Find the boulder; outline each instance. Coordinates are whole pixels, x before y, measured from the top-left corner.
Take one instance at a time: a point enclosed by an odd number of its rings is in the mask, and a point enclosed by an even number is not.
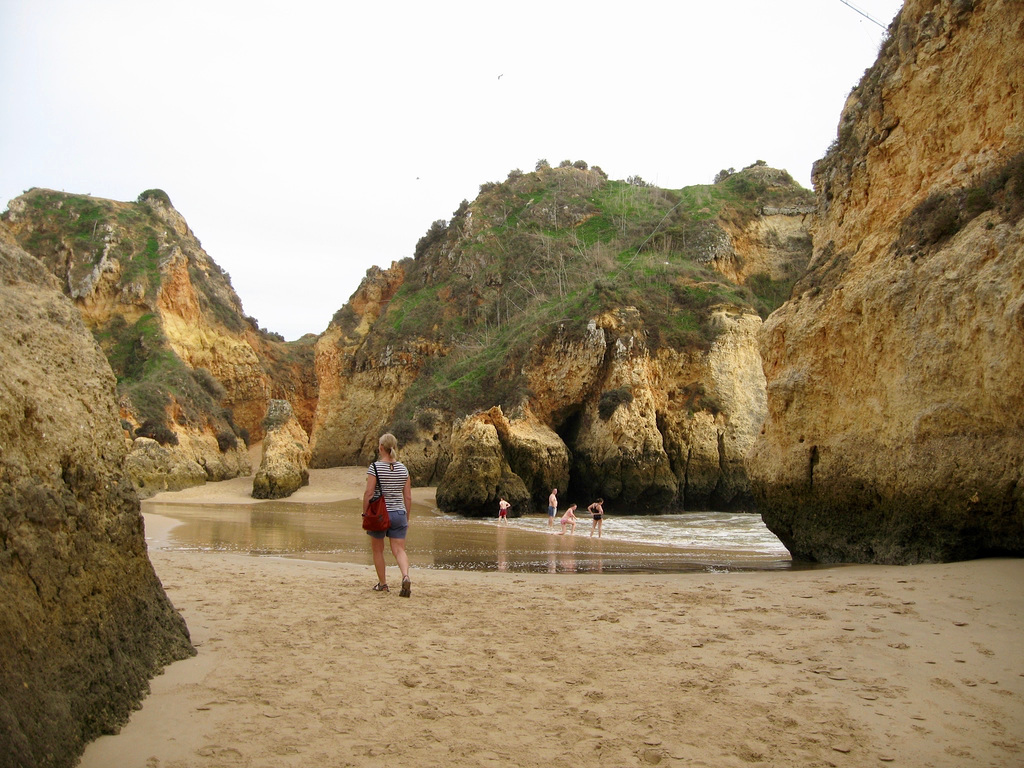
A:
[[[296,418],[289,402],[284,400],[271,400],[264,423],[266,428],[261,465],[254,478],[252,496],[259,499],[277,499],[287,497],[310,482],[308,471],[310,456],[308,436]]]
[[[511,420],[505,417],[499,405],[488,411],[488,418],[495,427],[505,455],[514,474],[522,480],[530,494],[533,508],[546,509],[548,497],[552,488],[566,489],[569,484],[570,453],[568,448],[555,431],[539,420],[527,406],[523,406]],[[521,508],[517,512],[527,511]]]
[[[117,732],[148,691],[148,680],[169,662],[195,654],[186,625],[168,599],[148,559],[138,496],[122,467],[126,449],[114,396],[115,380],[108,363],[74,307],[39,262],[19,248],[4,226],[0,226],[0,433],[0,633],[0,763],[5,766],[74,766],[87,742],[102,734]]]
[[[247,448],[244,441],[234,438],[231,443],[220,443],[217,436],[210,430],[189,430],[178,430],[179,445],[174,448],[183,453],[186,461],[192,461],[203,469],[206,481],[217,482],[234,478],[252,475],[252,466]]]
[[[456,422],[452,434],[452,458],[436,491],[436,500],[440,510],[478,517],[496,516],[499,498],[504,498],[513,505],[512,515],[520,514],[529,508],[531,494],[523,481],[512,469],[508,462],[496,428],[487,414],[477,414]]]
[[[207,479],[206,471],[200,464],[172,446],[165,446],[150,438],[136,437],[124,462],[124,470],[134,485],[140,498],[147,498],[162,491],[173,491],[204,484]]]

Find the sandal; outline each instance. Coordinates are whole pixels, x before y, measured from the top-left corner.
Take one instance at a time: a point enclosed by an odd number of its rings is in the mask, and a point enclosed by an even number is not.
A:
[[[411,597],[411,579],[407,576],[403,578],[402,585],[399,597]]]
[[[385,592],[389,592],[389,588],[387,584],[378,583],[373,587],[373,591]]]

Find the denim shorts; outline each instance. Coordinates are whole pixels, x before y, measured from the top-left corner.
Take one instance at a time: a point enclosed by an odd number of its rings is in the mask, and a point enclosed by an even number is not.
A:
[[[378,539],[382,539],[386,536],[393,539],[405,539],[408,527],[408,516],[405,510],[389,511],[390,527],[385,531],[367,531],[368,536]]]

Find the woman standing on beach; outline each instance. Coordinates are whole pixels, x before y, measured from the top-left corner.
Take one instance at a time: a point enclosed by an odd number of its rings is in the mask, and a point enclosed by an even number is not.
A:
[[[588,510],[592,515],[592,529],[590,534],[591,538],[596,530],[600,539],[602,534],[602,524],[604,515],[603,506],[603,498],[598,498],[597,501],[588,506]]]
[[[397,458],[397,440],[392,434],[386,433],[379,438],[379,460],[372,463],[367,471],[367,481],[363,499],[363,512],[366,513],[371,499],[374,495],[378,479],[384,496],[390,520],[390,527],[385,531],[366,531],[371,537],[371,549],[378,580],[375,591],[388,592],[384,551],[384,537],[389,537],[392,552],[402,573],[401,597],[411,597],[411,581],[409,575],[409,562],[405,547],[405,542],[411,506],[411,482],[408,470]]]

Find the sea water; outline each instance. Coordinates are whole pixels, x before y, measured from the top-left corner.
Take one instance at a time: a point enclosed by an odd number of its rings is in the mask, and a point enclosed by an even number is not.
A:
[[[503,523],[442,514],[438,510],[414,504],[406,547],[413,567],[442,569],[564,573],[645,573],[698,571],[779,570],[793,567],[789,554],[756,513],[703,512],[645,516],[606,515],[601,537],[596,536],[589,516],[580,516],[575,533],[563,533],[557,519],[549,526],[546,514],[522,516]],[[147,535],[149,548],[222,552],[371,564],[368,540],[360,525],[360,502],[352,500],[328,503],[264,502],[248,504],[179,504],[143,501],[143,512],[159,535]]]

